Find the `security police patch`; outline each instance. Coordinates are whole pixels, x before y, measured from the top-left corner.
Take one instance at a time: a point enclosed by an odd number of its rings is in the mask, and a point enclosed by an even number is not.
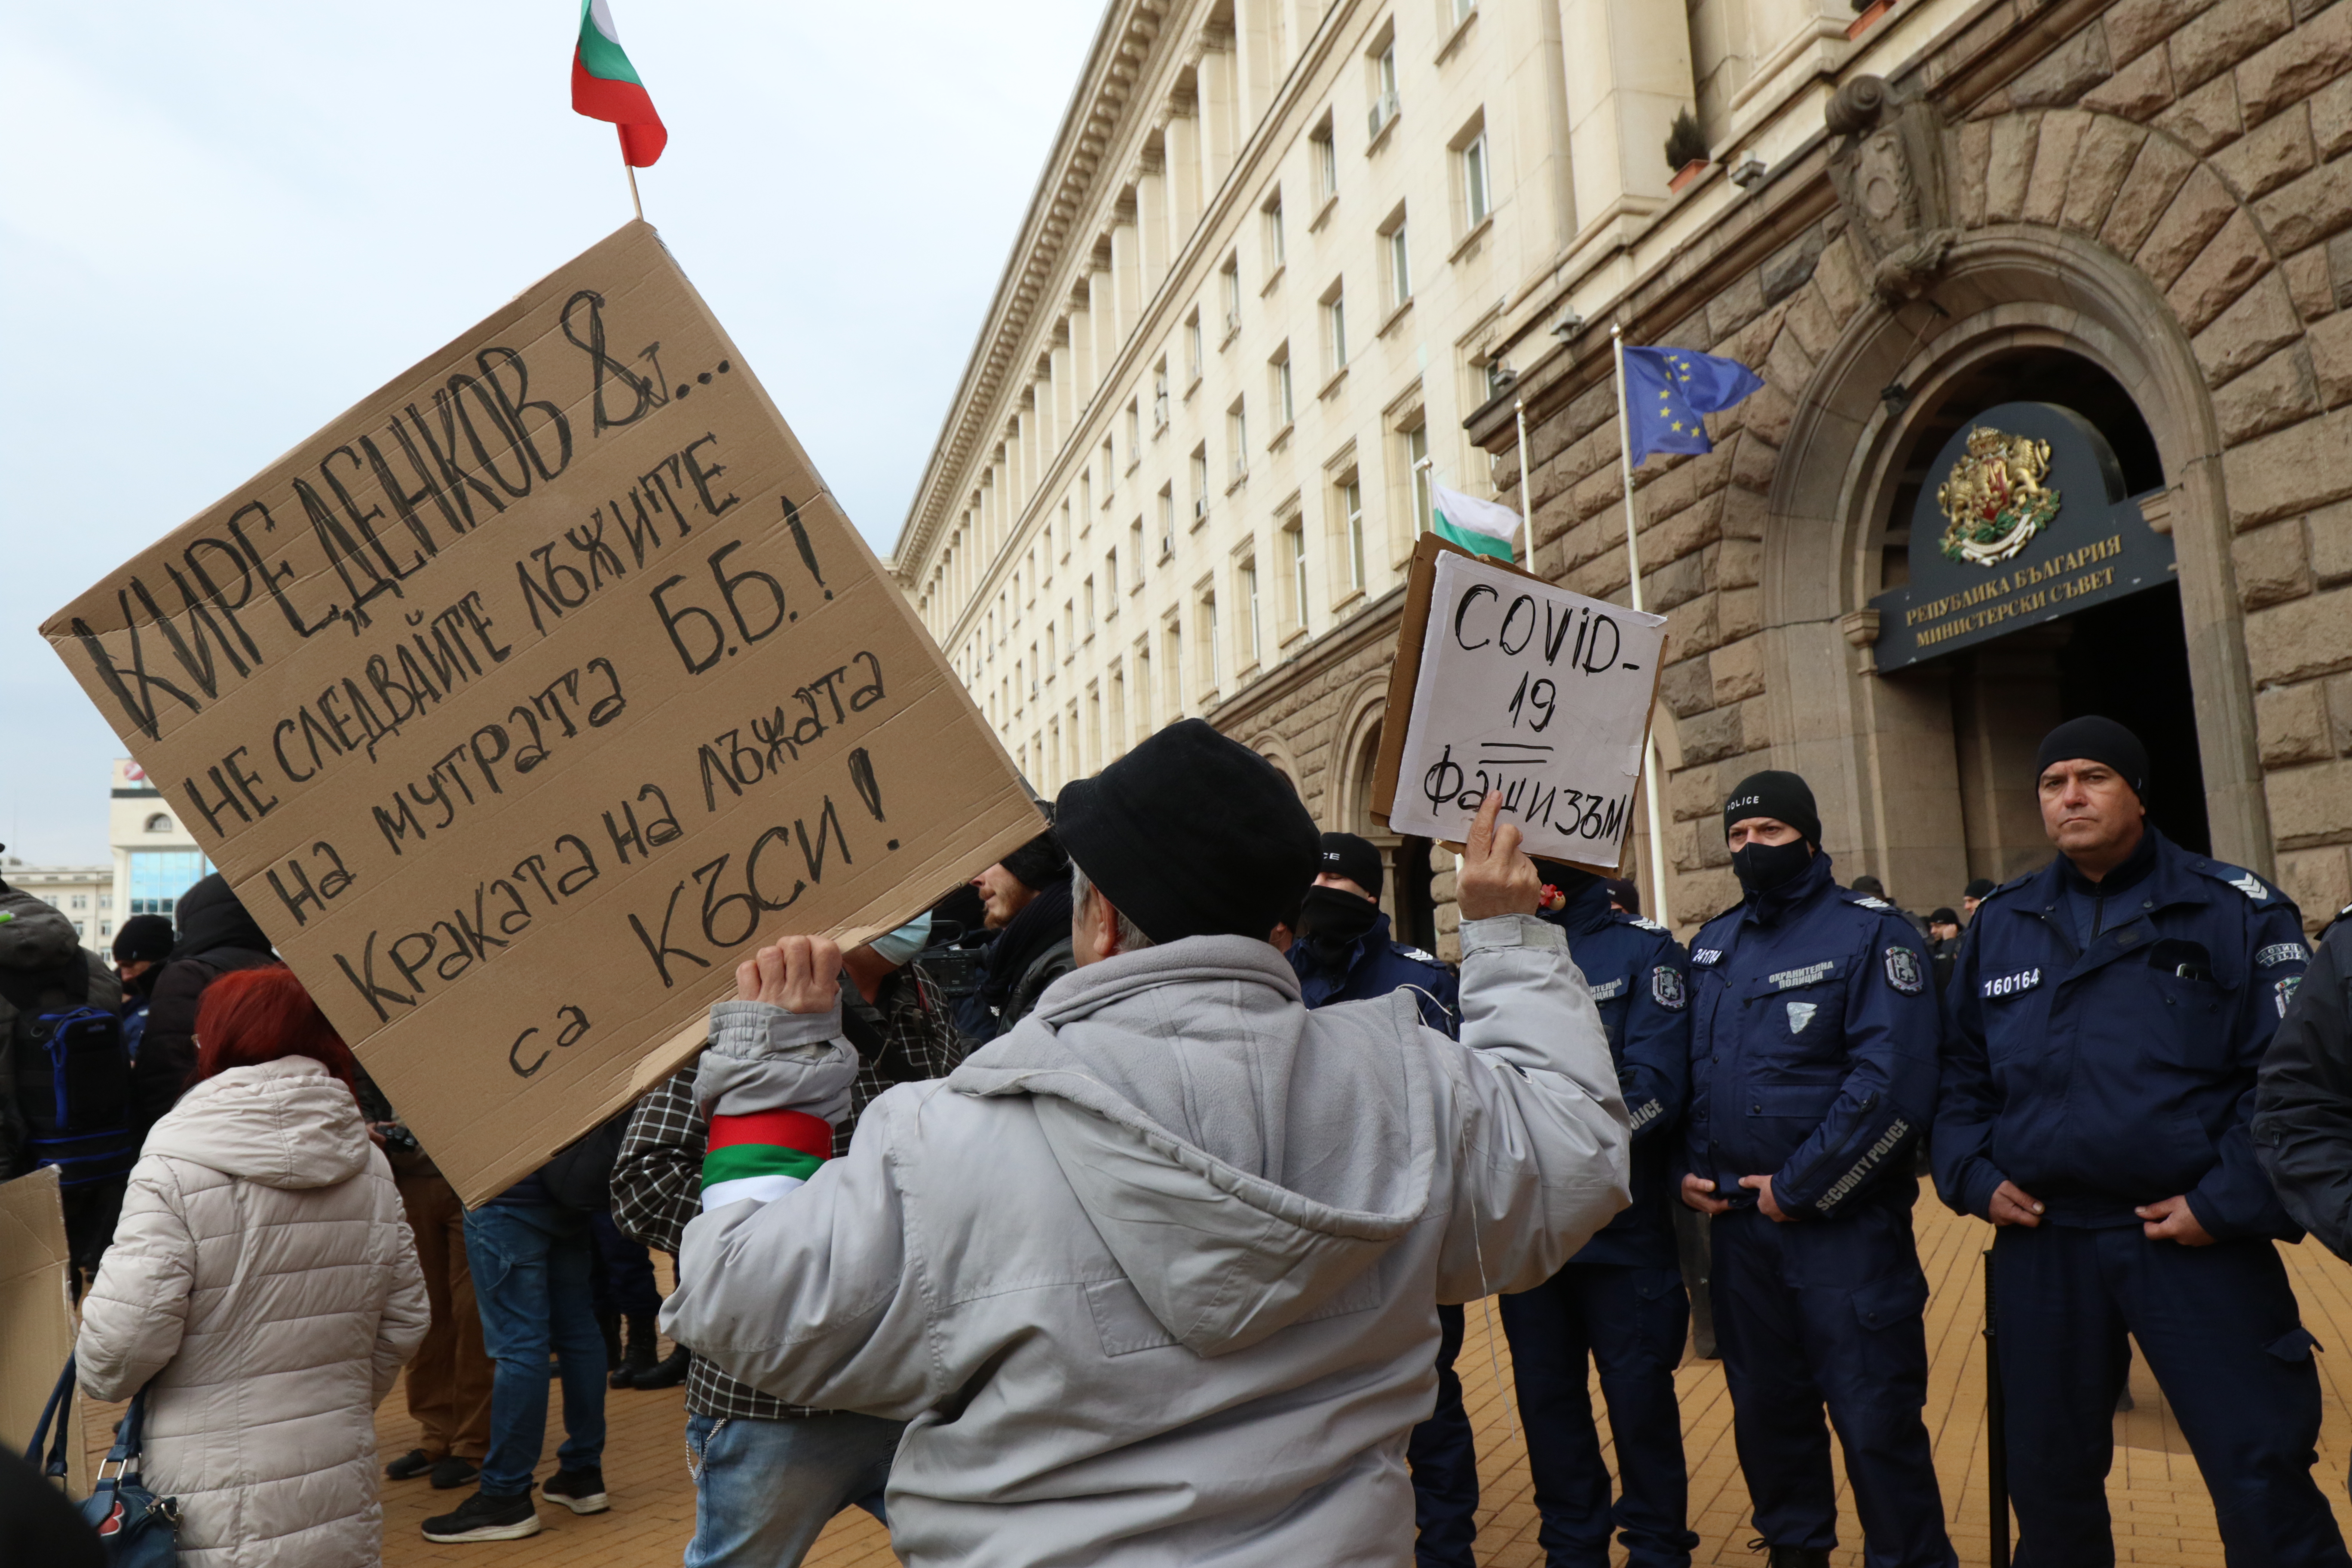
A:
[[[1693,951],[1691,962],[1696,966],[1711,966],[1718,963],[1723,955],[1721,949],[1701,948]]]
[[[1790,1031],[1792,1035],[1802,1033],[1818,1011],[1818,1004],[1791,1002],[1786,1005]]]
[[[1624,978],[1621,977],[1591,987],[1591,994],[1595,1004],[1614,999],[1622,994],[1625,985]]]
[[[1885,972],[1887,982],[1893,989],[1906,995],[1918,995],[1925,989],[1925,979],[1918,955],[1913,950],[1900,946],[1893,946],[1885,951]]]
[[[1654,968],[1651,985],[1654,1000],[1669,1010],[1681,1010],[1686,1005],[1686,995],[1681,974],[1675,969],[1662,965]]]
[[[2037,986],[2042,981],[2042,969],[2037,967],[2007,975],[1985,979],[1980,985],[1980,995],[1987,1000],[2018,994]]]
[[[2292,942],[2269,945],[2260,949],[2254,958],[2257,967],[2270,967],[2287,963],[2308,962],[2311,957],[2310,950],[2301,942]]]
[[[2260,879],[2250,871],[2238,878],[2228,880],[2229,884],[2242,891],[2252,900],[2257,903],[2265,901],[2270,891]]]
[[[2303,976],[2297,975],[2282,978],[2274,984],[2274,995],[2279,1016],[2284,1019],[2292,1005]]]

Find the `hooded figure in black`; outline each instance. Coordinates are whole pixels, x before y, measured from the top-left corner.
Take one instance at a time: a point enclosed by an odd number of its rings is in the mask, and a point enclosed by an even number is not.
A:
[[[1010,1032],[1051,983],[1076,967],[1071,938],[1072,901],[1068,857],[1049,828],[972,879],[983,898],[986,923],[998,932],[987,951],[974,992],[961,1004],[954,1022],[969,1050]]]
[[[228,972],[278,964],[268,938],[248,914],[218,871],[200,879],[178,900],[175,911],[177,939],[152,988],[143,1037],[132,1072],[134,1125],[141,1137],[173,1107],[185,1086],[195,1061],[194,1027],[202,994],[214,979]]]

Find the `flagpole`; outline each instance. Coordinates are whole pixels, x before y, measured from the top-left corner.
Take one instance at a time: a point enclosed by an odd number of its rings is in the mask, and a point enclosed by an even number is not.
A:
[[[637,221],[644,222],[644,215],[636,180],[635,176],[635,165],[629,162],[625,139],[622,126],[615,125],[616,135],[621,137],[625,170],[626,174]]]
[[[1634,502],[1633,466],[1624,365],[1624,349],[1620,324],[1612,322],[1611,327],[1616,385],[1631,605],[1636,612],[1644,611]],[[1662,826],[1658,758],[1654,737],[1645,728],[1644,756],[1646,817],[1651,847],[1650,863],[1654,920],[1671,927],[1664,868],[1665,846]],[[1522,423],[1522,461],[1524,473],[1524,426]]]
[[[1528,432],[1525,418],[1524,399],[1515,399],[1515,407],[1519,471],[1519,492],[1528,567],[1533,569],[1533,541],[1531,510],[1531,494],[1528,454]]]

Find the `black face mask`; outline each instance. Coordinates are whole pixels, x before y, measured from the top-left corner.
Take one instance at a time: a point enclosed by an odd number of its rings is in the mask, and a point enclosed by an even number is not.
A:
[[[1380,912],[1377,903],[1339,888],[1313,887],[1306,892],[1298,926],[1300,935],[1325,948],[1339,948],[1352,942],[1370,930]]]
[[[1732,868],[1744,890],[1751,895],[1781,886],[1802,872],[1810,863],[1812,853],[1805,841],[1800,837],[1781,846],[1751,842],[1732,854]]]

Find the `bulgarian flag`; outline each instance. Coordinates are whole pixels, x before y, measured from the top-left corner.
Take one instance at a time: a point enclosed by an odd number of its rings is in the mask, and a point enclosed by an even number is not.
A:
[[[572,105],[578,113],[616,124],[625,163],[635,168],[654,165],[667,146],[667,131],[642,81],[620,44],[606,0],[583,0],[572,76]]]
[[[1521,524],[1519,513],[1497,503],[1474,499],[1431,482],[1436,535],[1476,554],[1516,564],[1516,553],[1512,542]]]
[[[703,1166],[701,1204],[705,1212],[743,1200],[772,1201],[803,1184],[831,1154],[834,1138],[831,1124],[817,1117],[784,1109],[738,1114],[711,1114]]]

